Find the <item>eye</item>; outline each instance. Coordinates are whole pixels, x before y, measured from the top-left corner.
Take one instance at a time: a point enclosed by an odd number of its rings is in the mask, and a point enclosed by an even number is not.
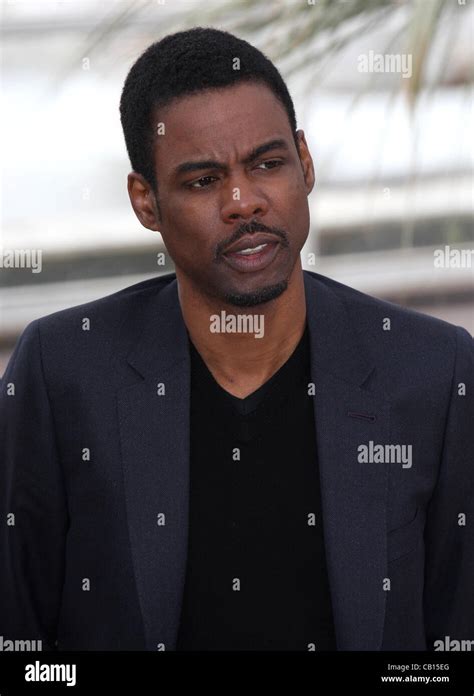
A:
[[[259,167],[262,165],[274,165],[276,166],[271,166],[270,169],[275,169],[273,168],[278,167],[284,164],[285,163],[281,160],[277,160],[276,159],[272,160],[268,160],[264,162],[257,166]]]
[[[204,176],[190,184],[186,184],[186,187],[190,189],[203,188],[207,187],[206,185],[202,186],[195,186],[201,182],[211,179],[216,179],[216,177],[208,176]]]

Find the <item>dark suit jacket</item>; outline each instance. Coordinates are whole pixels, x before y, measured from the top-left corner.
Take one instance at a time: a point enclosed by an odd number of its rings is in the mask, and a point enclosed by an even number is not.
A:
[[[177,635],[186,565],[188,529],[190,364],[187,336],[178,299],[176,277],[172,274],[140,283],[104,298],[35,320],[23,332],[3,378],[1,388],[1,502],[0,633],[6,639],[42,639],[44,650],[174,650]],[[463,329],[373,298],[312,272],[303,272],[311,343],[311,362],[327,563],[339,650],[430,650],[435,639],[474,639],[474,365],[472,337]],[[360,445],[412,445],[412,463],[360,460]],[[165,395],[157,395],[158,383],[165,384]],[[165,513],[165,525],[157,525],[158,514]]]

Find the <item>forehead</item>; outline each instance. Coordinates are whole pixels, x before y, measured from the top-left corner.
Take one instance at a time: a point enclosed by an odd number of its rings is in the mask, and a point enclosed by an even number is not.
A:
[[[177,99],[167,106],[156,112],[155,128],[161,121],[164,125],[164,134],[155,136],[154,149],[155,167],[161,170],[161,176],[171,170],[182,161],[200,156],[223,160],[233,156],[240,157],[259,144],[276,137],[291,139],[291,129],[287,113],[282,103],[266,85],[251,83],[241,83],[231,87],[203,91]]]

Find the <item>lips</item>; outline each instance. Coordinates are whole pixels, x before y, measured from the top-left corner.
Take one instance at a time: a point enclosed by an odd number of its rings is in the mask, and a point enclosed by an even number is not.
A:
[[[236,251],[231,251],[223,256],[224,262],[235,271],[241,273],[254,273],[262,271],[272,264],[282,250],[283,246],[272,238],[271,242],[267,242],[257,245],[251,253],[244,253],[244,250]],[[249,244],[255,244],[254,240],[251,242],[245,242],[247,249]]]
[[[235,243],[231,245],[224,251],[224,255],[237,253],[248,249],[251,250],[266,244],[275,244],[279,242],[279,239],[272,234],[256,233],[251,235],[247,235],[241,238]]]

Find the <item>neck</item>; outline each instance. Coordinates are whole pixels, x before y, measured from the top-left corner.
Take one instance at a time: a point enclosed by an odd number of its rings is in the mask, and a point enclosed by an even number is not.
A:
[[[239,398],[243,398],[265,383],[286,361],[295,349],[303,334],[306,320],[306,308],[303,272],[299,260],[290,277],[287,290],[273,301],[252,307],[236,307],[199,293],[177,270],[178,294],[184,321],[193,343],[216,380],[222,387]],[[251,317],[252,325],[246,324],[247,331],[239,332],[239,317]],[[211,317],[213,317],[213,327],[217,332],[211,331]],[[235,332],[230,332],[234,320]],[[246,325],[242,322],[240,328]]]

